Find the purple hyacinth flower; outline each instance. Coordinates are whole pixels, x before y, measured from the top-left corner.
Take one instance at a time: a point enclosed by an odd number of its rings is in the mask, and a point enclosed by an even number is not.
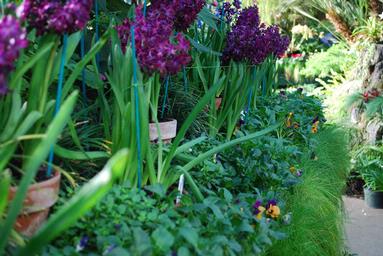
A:
[[[8,92],[7,83],[7,77],[10,72],[14,70],[14,64],[18,57],[19,57],[20,51],[28,46],[27,35],[25,28],[22,28],[20,22],[14,17],[10,15],[6,15],[0,19],[0,95],[4,95]]]
[[[146,17],[142,13],[142,6],[136,9],[136,19],[134,23],[126,20],[120,25],[116,27],[121,41],[121,45],[124,52],[126,47],[130,42],[130,30],[132,25],[135,25],[135,42],[138,62],[143,72],[150,75],[156,72],[163,76],[171,75],[177,73],[192,60],[189,53],[190,47],[190,42],[180,33],[174,35],[173,31],[175,24],[176,11],[174,6],[165,4],[166,0],[161,0],[148,7]]]
[[[226,46],[223,52],[222,61],[226,66],[231,60],[238,62],[248,62],[254,65],[260,64],[269,56],[279,57],[287,50],[289,43],[289,38],[281,36],[278,26],[266,26],[266,24],[260,22],[259,11],[257,7],[255,6],[249,8],[248,8],[241,11],[237,20],[231,31],[228,33]]]
[[[64,3],[60,1],[46,0],[25,0],[17,12],[22,19],[27,19],[30,27],[36,29],[38,35],[42,35],[50,32],[58,34],[71,34],[84,28],[90,17],[90,13],[93,2],[92,0],[69,0]]]

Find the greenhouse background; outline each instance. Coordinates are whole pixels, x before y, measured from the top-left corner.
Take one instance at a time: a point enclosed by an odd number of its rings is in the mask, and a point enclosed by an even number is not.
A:
[[[381,256],[383,249],[383,40],[383,0],[377,0],[114,0],[0,0],[0,255],[186,255]]]

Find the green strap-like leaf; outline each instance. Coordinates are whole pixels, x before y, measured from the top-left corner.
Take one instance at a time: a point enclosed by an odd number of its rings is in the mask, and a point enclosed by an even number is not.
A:
[[[49,126],[45,136],[37,146],[28,160],[25,165],[25,172],[20,183],[16,194],[10,205],[6,220],[2,226],[0,226],[0,237],[2,238],[0,241],[0,254],[2,253],[7,243],[10,234],[18,215],[23,207],[23,201],[26,195],[28,188],[35,176],[37,171],[48,155],[52,145],[54,145],[58,137],[69,119],[75,105],[77,98],[79,92],[75,91],[68,98],[62,106],[62,108]]]
[[[75,151],[66,149],[57,145],[56,145],[54,150],[55,154],[61,158],[63,158],[73,160],[88,160],[103,159],[111,157],[108,153],[100,151],[89,152]]]

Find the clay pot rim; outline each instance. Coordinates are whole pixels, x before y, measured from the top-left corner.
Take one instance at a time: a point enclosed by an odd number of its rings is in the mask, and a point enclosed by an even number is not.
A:
[[[55,169],[54,176],[47,180],[40,182],[34,183],[28,187],[28,191],[36,189],[40,187],[44,187],[52,185],[59,182],[61,178],[61,172]],[[17,192],[18,186],[14,186],[10,187],[10,189],[12,192]]]
[[[161,124],[170,123],[168,124],[173,123],[177,123],[177,120],[173,118],[168,118],[163,121],[157,123],[159,124]],[[151,125],[156,125],[156,123],[154,122],[150,122]]]

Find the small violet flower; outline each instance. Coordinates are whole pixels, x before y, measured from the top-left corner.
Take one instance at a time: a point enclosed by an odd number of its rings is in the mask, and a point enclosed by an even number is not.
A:
[[[77,244],[76,248],[76,252],[79,252],[85,249],[89,241],[89,237],[85,235],[81,238],[81,239],[79,243]]]
[[[259,200],[258,200],[253,204],[252,208],[253,206],[253,214],[257,216],[255,217],[259,220],[262,219],[262,216],[266,209],[262,206],[262,202]]]

